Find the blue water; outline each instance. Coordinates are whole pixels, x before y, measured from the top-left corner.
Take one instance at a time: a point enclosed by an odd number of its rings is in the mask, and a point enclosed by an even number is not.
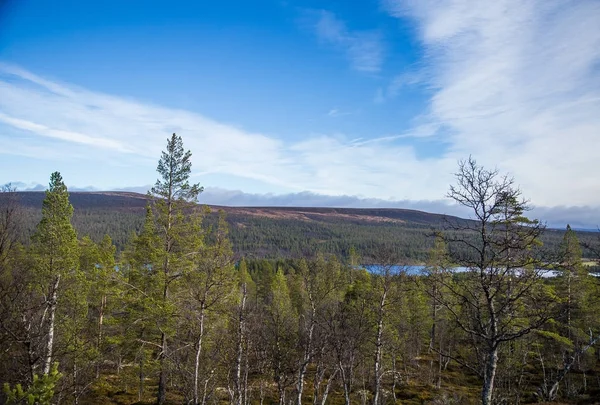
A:
[[[405,273],[411,275],[417,275],[422,274],[427,267],[423,265],[412,265],[400,266],[396,265],[391,267],[391,273],[394,274]],[[384,267],[380,265],[363,265],[359,267],[366,269],[369,273],[381,273],[384,269]],[[462,272],[468,269],[465,267],[457,267],[452,269],[453,271],[458,272]]]
[[[399,274],[403,273],[411,275],[416,275],[423,274],[427,266],[419,265],[410,265],[405,266],[391,266],[391,274]],[[369,273],[380,274],[384,269],[384,267],[380,265],[362,265],[357,267],[366,269]],[[540,271],[540,276],[544,278],[551,278],[560,276],[562,274],[558,271],[554,270],[537,270]],[[454,272],[465,272],[470,268],[464,267],[455,267],[451,269]],[[589,272],[589,274],[600,278],[600,273]]]

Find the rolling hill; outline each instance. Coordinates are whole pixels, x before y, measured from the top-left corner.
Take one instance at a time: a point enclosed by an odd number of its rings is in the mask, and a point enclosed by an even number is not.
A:
[[[442,228],[447,221],[468,221],[459,218],[413,210],[401,209],[310,208],[302,207],[237,207],[209,206],[212,213],[205,218],[208,224],[216,223],[216,212],[222,210],[226,213],[234,249],[237,254],[256,258],[311,257],[320,252],[345,257],[352,246],[364,257],[382,247],[392,248],[407,262],[415,263],[424,261],[432,244],[433,231]],[[80,236],[87,235],[98,241],[105,234],[110,234],[119,250],[123,249],[134,232],[140,229],[148,197],[142,194],[127,192],[70,192],[70,200],[75,209],[73,223]],[[22,207],[25,225],[24,238],[33,231],[41,215],[41,209],[44,192],[18,192],[17,196]],[[558,245],[562,237],[562,231],[548,230],[543,241],[551,248]],[[592,236],[580,232],[580,237],[588,239]]]

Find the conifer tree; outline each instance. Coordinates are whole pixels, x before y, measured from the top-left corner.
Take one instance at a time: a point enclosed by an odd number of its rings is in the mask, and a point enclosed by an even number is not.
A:
[[[90,310],[88,316],[89,321],[88,330],[89,338],[94,341],[96,362],[96,379],[100,376],[100,364],[106,354],[104,348],[106,319],[111,316],[111,310],[116,304],[115,300],[122,285],[116,282],[120,275],[116,270],[115,255],[116,249],[109,236],[105,235],[101,242],[97,244],[86,236],[80,240],[80,268],[89,284],[89,291],[87,302]]]
[[[189,179],[191,172],[191,151],[184,151],[182,139],[174,133],[167,141],[166,150],[162,152],[157,168],[160,177],[149,193],[153,200],[156,213],[157,231],[162,243],[161,256],[161,271],[159,282],[162,289],[162,299],[165,312],[162,318],[159,359],[160,366],[159,383],[157,399],[159,405],[163,405],[166,399],[167,375],[166,360],[168,353],[168,341],[172,330],[173,308],[170,301],[170,289],[172,284],[181,277],[186,270],[190,268],[192,262],[190,253],[197,252],[201,243],[198,233],[197,220],[192,221],[186,209],[191,210],[195,213],[194,206],[198,196],[203,190],[199,184],[190,184]]]
[[[539,333],[544,337],[548,347],[545,351],[546,357],[553,352],[549,350],[554,346],[558,346],[559,352],[554,355],[558,359],[556,366],[558,372],[549,379],[545,379],[539,391],[546,400],[553,401],[557,396],[560,385],[564,382],[567,397],[572,393],[571,381],[569,377],[572,369],[583,362],[586,352],[594,346],[600,339],[600,324],[597,320],[597,289],[593,277],[589,275],[582,262],[582,249],[576,234],[568,224],[560,248],[559,255],[558,276],[556,292],[561,304],[554,323],[549,328]],[[538,355],[542,359],[542,353]]]
[[[134,236],[123,255],[123,282],[125,289],[123,304],[125,315],[121,320],[124,337],[120,342],[123,353],[131,355],[138,367],[138,399],[141,400],[145,392],[145,379],[154,366],[151,353],[155,346],[154,340],[160,340],[160,331],[156,329],[157,321],[162,319],[162,291],[158,282],[161,271],[161,254],[162,244],[156,230],[155,218],[151,206],[147,205],[145,218],[143,226],[139,234]]]
[[[45,299],[44,301],[45,309],[41,320],[45,327],[44,353],[42,357],[42,374],[49,374],[54,358],[54,347],[55,341],[57,308],[59,307],[63,285],[67,285],[70,280],[77,276],[78,268],[78,243],[76,233],[71,223],[73,208],[69,201],[69,195],[67,189],[59,172],[54,172],[51,176],[50,182],[42,208],[42,218],[32,238],[32,246],[37,274],[37,282]]]

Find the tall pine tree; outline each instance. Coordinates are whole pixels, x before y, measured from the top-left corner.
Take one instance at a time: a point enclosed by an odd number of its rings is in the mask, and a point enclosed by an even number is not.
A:
[[[67,284],[67,280],[75,276],[78,269],[78,243],[76,233],[71,223],[73,208],[69,201],[68,191],[59,172],[54,172],[51,176],[50,182],[42,208],[42,218],[32,239],[32,248],[34,254],[39,286],[43,295],[45,308],[41,321],[45,326],[44,351],[42,355],[42,374],[49,374],[54,359],[53,354],[55,340],[56,318],[62,287]]]
[[[182,139],[174,133],[168,141],[166,151],[163,151],[157,169],[160,176],[151,190],[150,194],[154,201],[154,207],[156,211],[157,230],[162,242],[162,261],[161,265],[162,271],[160,282],[162,289],[163,306],[166,311],[161,327],[161,335],[159,359],[160,367],[159,383],[157,400],[160,405],[164,404],[166,399],[167,371],[165,362],[168,352],[169,324],[173,317],[170,313],[173,309],[169,304],[170,296],[169,292],[172,284],[181,277],[186,267],[192,266],[191,253],[198,250],[202,241],[198,236],[198,221],[194,218],[190,218],[186,209],[192,210],[199,194],[204,189],[198,184],[190,184],[189,179],[191,172],[191,151],[184,151]]]

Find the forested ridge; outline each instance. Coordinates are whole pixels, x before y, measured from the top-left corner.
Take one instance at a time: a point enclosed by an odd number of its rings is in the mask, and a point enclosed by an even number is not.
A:
[[[203,187],[190,183],[191,152],[184,149],[182,139],[174,133],[158,161],[158,179],[147,196],[117,193],[69,193],[60,172],[52,173],[46,193],[18,193],[6,186],[1,192],[0,209],[0,381],[4,383],[1,401],[11,404],[315,404],[479,404],[563,403],[592,404],[600,401],[600,284],[588,265],[596,263],[600,244],[596,234],[546,230],[544,224],[528,217],[529,204],[511,178],[483,167],[471,158],[461,162],[447,196],[472,211],[472,221],[411,211],[298,208],[208,208],[196,203]],[[408,266],[417,262],[426,265],[423,273],[413,275]],[[365,263],[377,264],[367,272]]]
[[[343,260],[353,247],[362,258],[369,259],[371,253],[383,247],[394,250],[399,257],[408,263],[420,264],[425,261],[433,244],[435,231],[444,228],[448,222],[461,222],[460,218],[412,210],[394,209],[319,208],[299,207],[231,207],[209,206],[211,213],[204,218],[207,225],[215,226],[220,210],[224,211],[229,225],[232,248],[237,257],[275,260],[292,258],[313,257],[318,253],[332,254]],[[74,208],[72,223],[78,234],[99,242],[106,235],[110,236],[118,251],[122,251],[130,240],[132,233],[141,230],[148,197],[142,194],[127,192],[70,192],[70,201]],[[23,211],[24,221],[22,238],[25,242],[32,233],[41,217],[41,207],[45,194],[41,192],[16,192],[16,198]],[[555,250],[561,242],[564,230],[548,230],[540,237],[547,249]],[[595,253],[585,247],[593,244],[597,236],[592,232],[576,232],[583,244],[585,257],[593,257]]]

